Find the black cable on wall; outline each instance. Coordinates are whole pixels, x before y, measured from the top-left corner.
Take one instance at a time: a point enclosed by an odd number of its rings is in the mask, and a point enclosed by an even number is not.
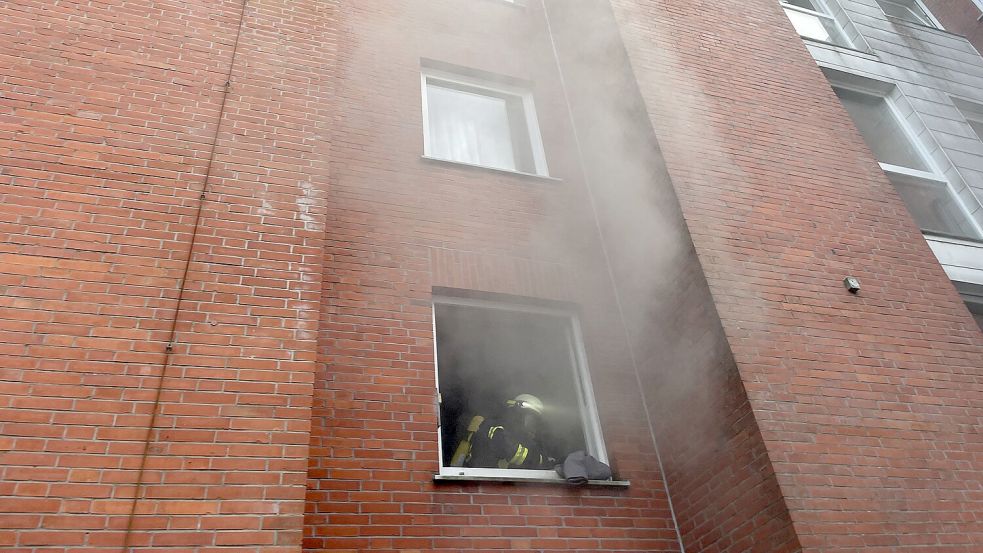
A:
[[[248,0],[242,0],[238,25],[225,81],[214,133],[211,141],[209,157],[195,215],[193,228],[189,242],[183,272],[178,284],[178,294],[175,309],[171,322],[161,370],[157,379],[155,395],[135,484],[121,551],[125,553],[133,548],[132,540],[137,506],[145,486],[144,478],[151,445],[160,407],[164,381],[172,361],[177,324],[184,300],[193,252],[200,228],[203,209],[208,190],[220,132],[226,109],[228,97],[232,87],[232,76],[244,24]]]

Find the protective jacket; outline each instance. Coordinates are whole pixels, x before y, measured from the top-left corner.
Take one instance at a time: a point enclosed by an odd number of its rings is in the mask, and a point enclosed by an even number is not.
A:
[[[451,465],[456,466],[491,468],[509,468],[536,469],[551,468],[555,460],[548,456],[534,437],[521,429],[511,428],[504,420],[474,416],[470,422],[467,433],[455,452]]]

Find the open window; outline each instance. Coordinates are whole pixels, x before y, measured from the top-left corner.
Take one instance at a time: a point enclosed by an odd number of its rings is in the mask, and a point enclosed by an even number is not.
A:
[[[534,395],[542,404],[537,436],[538,447],[559,463],[571,452],[582,450],[607,463],[578,323],[575,315],[567,310],[528,304],[439,295],[433,302],[440,420],[441,476],[476,477],[559,479],[548,462],[536,468],[500,468],[496,466],[475,466],[452,462],[462,443],[469,437],[469,427],[477,416],[490,420],[489,427],[510,424],[497,422],[505,419],[509,401],[522,394]]]
[[[479,76],[477,71],[456,73],[441,69],[425,67],[422,76],[424,128],[424,155],[431,158],[489,168],[546,176],[548,172],[531,92],[513,79],[488,75]]]
[[[983,105],[978,104],[966,101],[961,99],[953,98],[954,103],[978,138],[983,142]]]
[[[974,318],[981,331],[983,331],[983,284],[977,284],[957,281],[953,281],[956,287],[970,312]]]
[[[913,23],[925,26],[937,28],[942,28],[938,21],[934,18],[928,10],[920,0],[875,0],[885,14]]]
[[[979,234],[968,213],[952,189],[946,177],[937,168],[891,98],[892,90],[865,88],[861,85],[850,86],[834,82],[834,91],[853,120],[860,133],[903,200],[912,216],[924,231],[952,236],[976,239]]]
[[[797,32],[804,38],[815,40],[840,46],[851,47],[853,46],[836,20],[831,13],[829,8],[824,0],[780,0],[786,13]]]

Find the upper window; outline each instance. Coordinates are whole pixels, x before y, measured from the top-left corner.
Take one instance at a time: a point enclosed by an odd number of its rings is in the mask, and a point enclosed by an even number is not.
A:
[[[881,163],[924,171],[930,171],[927,161],[920,153],[915,144],[910,140],[887,100],[883,97],[843,88],[834,88],[834,90],[848,112],[870,148]]]
[[[576,316],[567,311],[537,306],[441,296],[433,301],[440,415],[441,474],[457,476],[495,476],[513,478],[560,478],[552,468],[572,452],[583,450],[606,463],[606,458]]]
[[[977,324],[983,332],[983,298],[977,297],[970,298],[964,295],[964,299]]]
[[[503,170],[546,175],[547,169],[532,97],[529,91],[516,87],[434,70],[426,70],[423,75],[424,153],[428,157]]]
[[[968,117],[967,116],[967,120],[971,127],[980,139],[983,140],[983,119],[976,119]]]
[[[946,179],[934,167],[888,98],[882,96],[834,86],[834,90],[892,183],[898,191],[914,218],[924,230],[951,235],[977,238],[978,233],[961,204],[950,188]]]
[[[983,105],[974,104],[960,99],[954,99],[955,104],[979,139],[983,142]]]
[[[918,0],[876,0],[877,4],[881,7],[885,14],[914,23],[926,26],[940,28],[942,28],[923,4]]]
[[[976,284],[957,281],[953,281],[956,287],[974,318],[981,331],[983,331],[983,284]]]
[[[782,4],[795,29],[802,37],[848,47],[852,46],[842,30],[831,14],[824,0],[782,0]]]

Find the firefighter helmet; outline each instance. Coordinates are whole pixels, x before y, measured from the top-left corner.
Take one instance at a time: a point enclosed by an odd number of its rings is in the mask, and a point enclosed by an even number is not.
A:
[[[510,407],[517,407],[521,409],[526,409],[534,412],[539,415],[542,415],[544,410],[544,403],[537,397],[530,394],[519,394],[514,398],[506,401],[506,405]]]

